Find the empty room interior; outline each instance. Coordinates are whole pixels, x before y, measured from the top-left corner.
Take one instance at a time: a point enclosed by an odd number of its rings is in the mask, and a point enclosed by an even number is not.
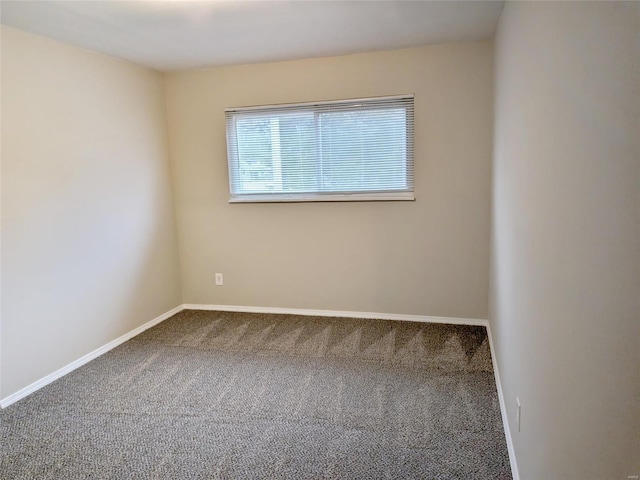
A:
[[[154,478],[341,479],[406,478],[443,479],[638,479],[640,475],[640,2],[356,1],[4,1],[0,2],[1,249],[0,348],[0,479]]]

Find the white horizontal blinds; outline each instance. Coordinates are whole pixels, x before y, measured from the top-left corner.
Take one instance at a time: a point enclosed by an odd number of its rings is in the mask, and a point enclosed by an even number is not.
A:
[[[269,195],[280,196],[306,194],[326,195],[368,193],[413,192],[413,96],[402,96],[334,102],[326,102],[226,110],[231,196]]]

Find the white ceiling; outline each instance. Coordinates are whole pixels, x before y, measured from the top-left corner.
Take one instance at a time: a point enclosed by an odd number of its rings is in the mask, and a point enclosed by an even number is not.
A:
[[[446,42],[486,39],[493,35],[503,4],[497,1],[263,1],[218,0],[202,1],[178,0],[83,1],[57,0],[35,1],[2,1],[0,5],[0,20],[2,24],[137,63],[161,71],[328,56],[368,51],[391,49]]]

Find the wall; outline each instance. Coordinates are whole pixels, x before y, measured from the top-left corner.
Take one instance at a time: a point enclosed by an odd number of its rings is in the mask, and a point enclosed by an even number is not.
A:
[[[496,36],[494,186],[490,319],[521,479],[615,479],[640,474],[640,146],[639,35],[640,4],[636,3],[506,3]],[[522,420],[520,433],[515,423],[515,396],[521,398]]]
[[[489,254],[490,176],[492,117],[492,43],[476,42],[297,61],[230,67],[167,74],[166,81],[171,152],[180,244],[184,302],[193,303],[344,310],[486,318]],[[230,107],[390,95],[415,93],[415,202],[268,204],[229,204],[224,109]],[[214,272],[224,273],[224,287],[214,287]]]
[[[180,304],[181,300],[175,226],[169,171],[162,75],[140,67],[2,26],[1,154],[2,158],[2,240],[1,399]]]

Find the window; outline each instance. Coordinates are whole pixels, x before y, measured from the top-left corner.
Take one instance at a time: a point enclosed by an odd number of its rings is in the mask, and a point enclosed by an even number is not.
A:
[[[348,200],[413,200],[413,95],[367,99],[226,109],[227,139],[231,202],[343,201]]]

